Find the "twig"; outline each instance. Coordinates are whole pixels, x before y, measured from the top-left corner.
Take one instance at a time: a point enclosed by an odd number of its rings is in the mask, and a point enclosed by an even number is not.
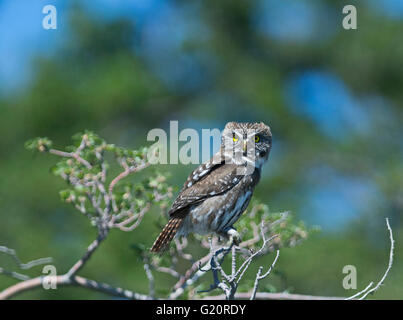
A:
[[[26,270],[39,265],[47,264],[52,262],[52,258],[50,257],[37,259],[30,261],[26,263],[22,263],[22,262],[18,257],[15,250],[13,249],[8,248],[4,246],[0,246],[0,252],[4,253],[11,256],[12,258],[16,263],[20,269]]]
[[[4,274],[5,275],[14,278],[18,280],[23,281],[30,279],[30,277],[26,275],[16,272],[7,270],[1,267],[0,268],[0,274]]]
[[[142,208],[140,212],[136,214],[132,214],[130,217],[123,221],[118,223],[113,223],[112,226],[126,232],[131,231],[138,227],[140,224],[144,216],[149,210],[151,206],[151,203],[147,203],[144,208]],[[128,227],[127,225],[133,222],[134,221],[135,221],[132,225]]]
[[[92,165],[86,160],[81,157],[80,158],[79,152],[81,151],[77,150],[76,152],[66,152],[54,149],[50,149],[49,152],[49,153],[62,157],[73,158],[77,161],[83,165],[88,169],[92,169]]]
[[[366,288],[350,297],[349,297],[344,300],[352,300],[360,296],[364,293],[371,288],[374,283],[372,282],[370,282],[368,286]]]
[[[81,259],[76,262],[65,275],[69,278],[76,274],[80,269],[82,269],[85,264],[90,258],[95,251],[99,246],[102,241],[106,238],[107,234],[107,232],[103,232],[98,235],[98,237],[88,246],[87,250]]]
[[[172,276],[172,277],[179,278],[181,277],[181,274],[173,269],[171,268],[159,266],[152,267],[156,270],[156,271],[168,274]]]
[[[199,278],[206,274],[206,271],[210,270],[211,267],[209,262],[211,254],[210,253],[205,256],[193,264],[186,272],[184,276],[180,278],[178,282],[174,286],[174,291],[169,295],[169,299],[177,299],[184,291],[187,287],[192,285],[197,282]],[[207,270],[201,270],[200,265],[206,266]]]
[[[386,223],[388,231],[389,231],[390,245],[389,260],[387,268],[385,272],[380,280],[376,285],[376,286],[372,288],[373,282],[370,283],[365,289],[354,295],[345,300],[349,300],[354,299],[358,297],[362,294],[362,295],[359,299],[359,300],[363,300],[370,294],[372,294],[380,288],[380,287],[384,282],[391,268],[393,263],[394,247],[394,242],[393,233],[389,223],[389,219],[387,217],[386,219]]]
[[[270,274],[276,263],[278,259],[280,251],[278,250],[277,250],[275,259],[274,260],[267,272],[265,274],[261,275],[263,268],[263,266],[260,266],[257,273],[254,285],[250,299],[250,300],[254,300],[256,296],[259,281],[265,278]]]
[[[146,262],[145,264],[144,262],[144,267],[146,275],[149,281],[149,296],[152,298],[156,297],[155,296],[155,292],[154,277],[151,270],[150,266],[148,262]]]
[[[122,172],[112,180],[109,186],[109,193],[112,194],[114,188],[117,183],[124,178],[131,174],[147,168],[151,164],[148,162],[144,162],[144,163],[137,166],[125,167],[124,171]]]
[[[255,296],[255,300],[344,300],[346,297],[338,297],[322,296],[304,295],[300,294],[282,293],[277,293],[257,292]],[[252,292],[242,292],[240,293],[236,293],[234,297],[236,299],[248,299],[252,296]],[[206,296],[201,300],[221,300],[225,299],[225,295],[221,295],[213,296]]]

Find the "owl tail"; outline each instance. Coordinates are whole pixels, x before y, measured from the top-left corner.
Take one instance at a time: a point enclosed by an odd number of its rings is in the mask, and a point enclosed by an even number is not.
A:
[[[179,228],[182,223],[183,219],[182,217],[176,217],[170,219],[154,243],[151,249],[151,252],[155,252],[156,253],[165,251],[172,239],[173,239]]]

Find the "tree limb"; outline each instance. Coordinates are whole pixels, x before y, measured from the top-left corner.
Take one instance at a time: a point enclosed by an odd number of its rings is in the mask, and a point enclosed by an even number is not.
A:
[[[56,276],[55,283],[56,281],[57,286],[74,286],[81,287],[97,291],[111,295],[128,299],[139,300],[147,300],[152,298],[146,295],[141,294],[128,290],[123,289],[118,287],[113,287],[107,284],[88,279],[80,276],[74,276],[70,278],[65,275],[60,276]],[[41,276],[21,282],[20,282],[6,289],[0,293],[0,300],[9,299],[23,292],[34,289],[42,287],[44,279],[49,276]]]

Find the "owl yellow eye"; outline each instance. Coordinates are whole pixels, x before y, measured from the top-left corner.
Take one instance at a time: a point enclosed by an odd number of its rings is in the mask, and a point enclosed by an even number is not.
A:
[[[260,137],[256,135],[255,137],[255,141],[256,143],[260,141]]]
[[[235,136],[233,136],[233,141],[236,142],[240,139],[239,138]]]

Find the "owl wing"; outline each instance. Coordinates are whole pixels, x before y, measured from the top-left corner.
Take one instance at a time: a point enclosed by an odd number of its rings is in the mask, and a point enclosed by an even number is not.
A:
[[[180,192],[181,193],[186,189],[190,187],[194,184],[201,180],[213,171],[224,164],[225,160],[221,152],[218,152],[209,160],[198,167],[189,175],[182,188]]]
[[[215,155],[211,160],[201,165],[192,172],[189,176],[178,196],[174,202],[169,212],[170,216],[180,212],[183,214],[186,208],[207,198],[218,195],[232,188],[240,182],[245,175],[238,173],[239,165],[224,163],[224,159],[219,155]]]

